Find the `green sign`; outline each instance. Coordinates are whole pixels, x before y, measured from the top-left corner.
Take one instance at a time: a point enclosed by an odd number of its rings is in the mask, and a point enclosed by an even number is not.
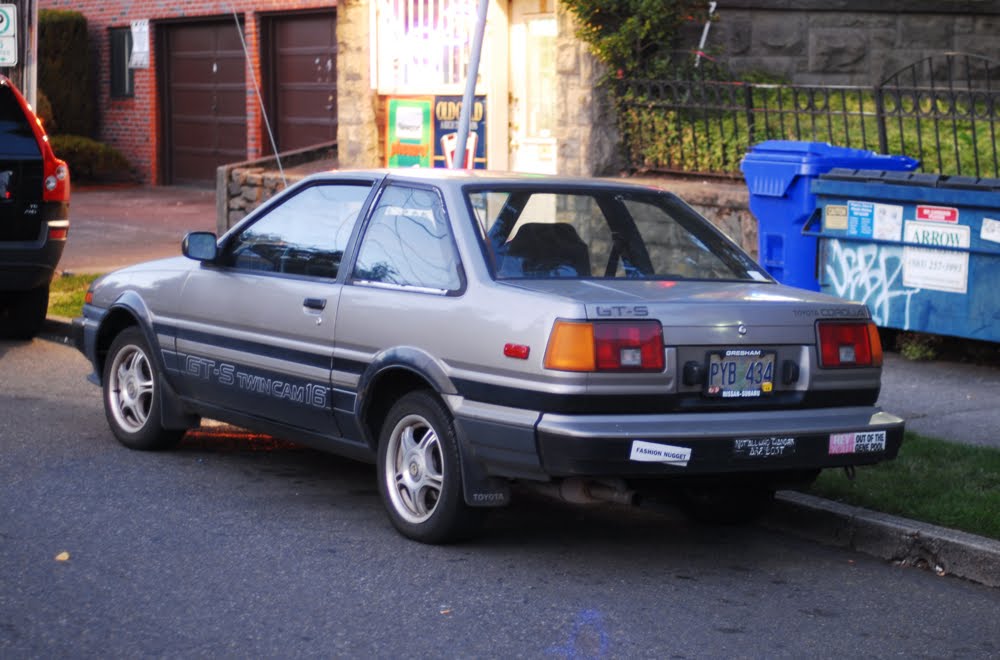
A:
[[[433,98],[389,98],[386,137],[386,166],[391,167],[431,167],[434,152],[433,143],[432,109]]]

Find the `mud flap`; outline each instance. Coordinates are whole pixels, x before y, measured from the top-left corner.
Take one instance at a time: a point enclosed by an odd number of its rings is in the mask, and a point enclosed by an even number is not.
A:
[[[495,507],[506,506],[510,501],[510,489],[506,480],[489,476],[484,467],[473,455],[464,438],[456,428],[459,439],[458,446],[463,481],[464,499],[467,505],[475,507]]]
[[[185,430],[197,427],[200,423],[200,417],[187,412],[183,407],[178,396],[162,374],[159,379],[160,424],[164,429],[173,430]]]

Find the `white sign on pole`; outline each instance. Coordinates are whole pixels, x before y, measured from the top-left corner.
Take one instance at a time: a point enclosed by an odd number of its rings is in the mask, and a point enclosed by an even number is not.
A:
[[[150,60],[149,31],[149,23],[147,19],[131,21],[132,48],[129,63],[129,68],[148,68]]]
[[[16,66],[18,57],[17,38],[17,26],[16,5],[12,4],[0,4],[0,67],[7,67]]]

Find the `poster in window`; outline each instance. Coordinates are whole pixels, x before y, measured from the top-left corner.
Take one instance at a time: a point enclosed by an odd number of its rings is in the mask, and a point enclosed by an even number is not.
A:
[[[450,168],[456,156],[458,126],[463,98],[459,96],[435,96],[434,104],[434,168]],[[463,169],[487,169],[486,150],[486,96],[475,96],[471,113],[466,158]]]
[[[429,98],[399,97],[389,97],[388,104],[386,139],[386,166],[391,167],[431,167],[432,162],[434,133],[431,118],[433,99]]]

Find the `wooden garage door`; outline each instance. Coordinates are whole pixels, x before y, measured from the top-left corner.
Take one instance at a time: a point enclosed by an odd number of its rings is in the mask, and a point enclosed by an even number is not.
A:
[[[278,16],[268,19],[266,47],[269,51],[268,83],[270,103],[269,114],[279,151],[289,151],[336,139],[337,125],[336,85],[337,69],[336,13],[330,12]]]
[[[163,61],[165,65],[164,86],[165,90],[164,121],[166,143],[164,175],[165,183],[214,183],[216,168],[222,164],[247,160],[246,89],[245,58],[234,20],[164,26],[163,32]]]

